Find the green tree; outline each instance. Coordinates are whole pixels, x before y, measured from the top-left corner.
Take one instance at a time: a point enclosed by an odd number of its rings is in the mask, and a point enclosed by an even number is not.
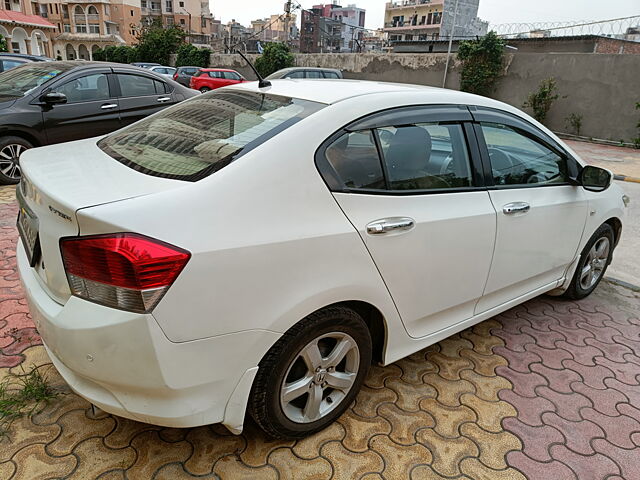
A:
[[[0,36],[0,52],[6,52],[8,51],[6,39],[1,35]]]
[[[255,62],[255,67],[262,76],[265,77],[281,69],[294,66],[294,57],[286,44],[273,42],[265,45],[263,53]]]
[[[136,61],[138,57],[138,52],[136,47],[126,46],[115,46],[111,45],[104,48],[97,49],[93,54],[93,59],[97,61],[106,61],[129,64]]]
[[[144,27],[137,39],[137,60],[143,62],[150,62],[159,63],[165,65],[169,64],[170,55],[176,53],[179,47],[184,44],[185,32],[178,26],[163,27],[162,22],[155,21],[149,26]]]
[[[492,31],[483,37],[475,40],[465,41],[461,42],[458,51],[458,58],[462,61],[461,84],[461,90],[467,92],[488,96],[493,92],[497,80],[501,74],[503,67],[504,50],[505,44],[504,40],[498,36],[496,32]]]
[[[556,80],[552,77],[542,81],[539,86],[538,91],[530,93],[523,105],[523,108],[530,108],[533,112],[533,117],[541,123],[544,123],[551,108],[554,102],[560,97],[557,92],[557,87]]]
[[[185,66],[191,66],[208,67],[209,65],[211,50],[207,48],[198,48],[191,44],[183,44],[177,49],[176,67]]]

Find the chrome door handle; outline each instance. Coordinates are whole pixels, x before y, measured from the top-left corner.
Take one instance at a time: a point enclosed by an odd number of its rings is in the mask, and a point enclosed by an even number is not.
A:
[[[106,110],[117,108],[119,106],[116,104],[103,104],[101,107],[101,109]]]
[[[400,217],[398,218],[393,218],[376,221],[370,223],[366,226],[367,232],[372,235],[376,235],[385,234],[393,232],[407,231],[411,229],[416,225],[413,219],[405,217]]]
[[[527,213],[530,209],[530,205],[525,202],[515,202],[507,204],[503,208],[503,214],[510,215],[520,213]]]
[[[157,101],[162,103],[167,102],[171,100],[171,97],[161,97],[157,99]]]

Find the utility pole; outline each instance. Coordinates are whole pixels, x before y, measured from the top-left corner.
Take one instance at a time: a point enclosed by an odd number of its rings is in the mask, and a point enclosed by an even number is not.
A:
[[[451,55],[453,38],[455,30],[458,10],[458,0],[456,0],[455,4],[453,20],[452,26],[450,34],[447,57],[444,74],[443,83],[443,88],[445,88],[450,60]]]
[[[285,43],[288,47],[289,43],[289,24],[291,16],[291,10],[292,4],[291,0],[287,0],[284,6],[285,16],[285,22],[284,20],[285,29],[284,27],[285,33]]]

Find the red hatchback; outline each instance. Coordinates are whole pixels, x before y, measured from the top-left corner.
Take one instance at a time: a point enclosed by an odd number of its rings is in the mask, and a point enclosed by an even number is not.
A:
[[[234,70],[214,68],[201,68],[195,75],[191,77],[190,84],[190,88],[198,90],[203,93],[215,89],[229,85],[245,82],[248,81]]]

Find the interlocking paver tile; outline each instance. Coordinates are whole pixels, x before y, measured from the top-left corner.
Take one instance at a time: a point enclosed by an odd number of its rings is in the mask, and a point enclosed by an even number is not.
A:
[[[238,453],[244,449],[246,445],[243,437],[232,435],[223,436],[217,435],[212,435],[211,431],[204,427],[189,430],[186,436],[186,440],[191,444],[193,448],[191,456],[184,462],[185,469],[190,473],[196,475],[205,475],[211,473],[216,459],[232,453]]]
[[[640,374],[640,369],[636,363],[632,362],[622,363],[614,362],[606,358],[599,358],[595,361],[600,365],[601,365],[609,369],[614,374],[615,378],[629,385],[640,385],[638,377]]]
[[[288,478],[293,479],[298,478],[308,480],[328,480],[332,477],[333,471],[331,463],[325,458],[320,457],[310,460],[301,460],[294,455],[291,449],[287,448],[278,448],[269,455],[269,463],[278,471],[280,478]]]
[[[551,401],[556,406],[555,411],[562,417],[568,420],[575,421],[580,421],[581,419],[580,413],[582,409],[591,407],[592,403],[586,396],[575,392],[568,394],[559,393],[547,387],[544,386],[537,389],[536,392],[541,396]]]
[[[596,424],[588,420],[584,420],[576,422],[563,419],[554,413],[545,413],[542,417],[544,423],[552,427],[561,432],[565,439],[565,445],[570,449],[577,453],[584,455],[591,455],[595,453],[591,445],[591,441],[596,438],[605,438],[605,432]]]
[[[496,376],[496,368],[500,366],[507,366],[507,361],[496,351],[505,347],[500,346],[494,347],[494,351],[497,355],[492,354],[490,355],[485,355],[469,349],[463,349],[460,351],[460,355],[470,360],[473,364],[473,370],[481,375],[488,376]]]
[[[60,426],[63,433],[57,437],[54,441],[48,444],[46,448],[48,454],[54,456],[62,456],[70,454],[79,442],[87,435],[82,427],[87,419],[85,410],[72,410],[58,419],[57,424]],[[93,420],[88,422],[93,435],[102,437],[112,431],[115,426],[115,420],[111,417],[107,417],[100,420]]]
[[[11,480],[42,480],[49,479],[53,477],[63,477],[69,475],[77,465],[76,457],[69,455],[62,457],[52,457],[46,454],[43,444],[35,443],[20,450],[13,456],[12,460],[16,468]]]
[[[345,437],[346,432],[340,423],[335,422],[324,430],[311,436],[305,438],[296,442],[292,449],[296,456],[305,459],[313,459],[318,457],[322,446],[330,441],[339,440]]]
[[[616,416],[619,414],[615,406],[620,403],[624,403],[628,401],[625,395],[618,391],[610,388],[604,390],[594,389],[581,382],[571,383],[571,389],[577,393],[579,393],[590,399],[593,405],[593,408],[599,412],[609,416]]]
[[[346,433],[342,441],[343,445],[350,450],[356,452],[363,452],[369,449],[369,441],[375,435],[391,433],[391,426],[392,422],[401,424],[404,419],[404,415],[391,415],[391,419],[383,416],[371,417],[360,417],[349,410],[337,420],[343,427]],[[378,414],[383,415],[382,410],[395,404],[384,404],[378,408]],[[396,407],[396,412],[403,412]],[[408,443],[411,444],[416,442],[414,440]]]
[[[555,444],[561,444],[565,442],[565,437],[556,429],[549,425],[531,426],[524,423],[517,418],[508,418],[504,420],[504,427],[509,431],[515,434],[518,438],[523,439],[523,452],[532,459],[541,462],[548,462],[552,460],[549,451],[549,446]]]
[[[555,331],[562,334],[566,343],[577,346],[586,346],[587,339],[592,339],[597,337],[592,332],[585,330],[577,325],[579,323],[584,321],[581,317],[580,320],[575,322],[576,326],[574,327],[569,327],[564,324],[559,324],[556,326],[550,327]],[[556,344],[550,349],[557,348]]]
[[[511,390],[502,390],[500,393],[500,398],[514,407],[517,412],[518,419],[528,425],[533,426],[539,426],[543,425],[541,418],[543,413],[549,411],[555,411],[556,407],[550,400],[542,397],[536,397],[532,398],[520,396]]]
[[[241,462],[235,455],[228,455],[216,461],[214,468],[214,473],[223,480],[278,480],[278,473],[274,466],[267,465],[257,468],[250,467]]]
[[[485,377],[472,370],[466,370],[461,373],[461,377],[465,380],[473,384],[475,388],[475,395],[484,400],[492,402],[499,401],[498,392],[503,389],[510,389],[512,386],[508,379],[505,378],[498,375],[494,377]],[[440,395],[438,399],[440,402]]]
[[[508,367],[499,367],[497,370],[498,374],[510,380],[514,385],[514,392],[525,397],[533,397],[537,396],[536,389],[537,388],[548,384],[547,380],[541,375],[535,372],[523,373],[518,372]]]
[[[623,414],[615,417],[606,416],[590,408],[584,408],[581,413],[583,418],[591,421],[596,424],[605,431],[607,440],[617,446],[622,448],[631,449],[635,446],[631,439],[631,433],[640,432],[640,422]],[[623,405],[618,405],[618,409],[623,409]]]
[[[173,443],[163,442],[160,438],[157,431],[147,431],[137,435],[131,442],[131,446],[136,452],[136,457],[135,462],[127,471],[128,476],[132,478],[151,478],[155,471],[161,468],[164,464],[172,462],[183,462],[191,456],[193,449],[192,445],[185,441]]]
[[[78,459],[77,467],[68,478],[70,480],[84,480],[98,477],[102,472],[117,469],[125,470],[132,466],[136,457],[136,453],[134,449],[130,447],[118,450],[110,449],[104,445],[101,438],[97,437],[93,437],[81,442],[74,448],[73,453]]]
[[[452,406],[460,406],[460,397],[465,393],[472,393],[476,391],[476,387],[473,382],[466,380],[447,380],[437,374],[426,374],[423,378],[424,383],[434,388],[437,393],[437,400],[442,404]],[[463,375],[469,372],[467,369],[460,374]]]
[[[569,351],[573,357],[573,360],[582,365],[587,366],[596,366],[596,358],[601,358],[604,356],[604,352],[596,347],[588,344],[585,346],[572,345],[564,341],[557,342],[556,347],[562,349]],[[592,339],[588,338],[584,341],[586,342]]]
[[[568,466],[575,473],[579,480],[591,480],[604,479],[608,476],[621,474],[620,469],[612,459],[602,454],[597,454],[589,456],[577,454],[563,445],[554,445],[550,447],[550,451],[553,458]]]
[[[454,407],[441,404],[435,399],[428,398],[422,400],[420,404],[420,408],[431,415],[435,421],[434,431],[444,437],[455,438],[460,435],[459,428],[464,422],[473,422],[477,420],[475,412],[468,407],[463,405]]]
[[[543,480],[585,480],[578,478],[574,472],[567,466],[555,460],[550,462],[539,462],[530,458],[522,452],[510,452],[507,457],[508,463],[515,468],[528,474],[529,478]]]
[[[466,458],[461,462],[460,467],[461,471],[469,477],[479,480],[523,480],[526,478],[523,475],[512,468],[507,468],[500,470],[491,469],[475,458]]]
[[[394,377],[389,379],[385,383],[386,387],[395,392],[397,396],[396,405],[401,408],[407,411],[418,411],[420,400],[425,397],[432,397],[434,398],[438,395],[436,389],[432,386],[424,383],[420,384],[414,384],[405,382],[400,378]]]
[[[578,382],[582,380],[581,376],[576,372],[568,369],[560,370],[555,370],[540,364],[532,364],[531,370],[545,378],[549,387],[550,388],[560,393],[571,393],[572,391],[570,385],[574,382]]]
[[[477,419],[477,424],[485,430],[496,433],[502,431],[502,427],[501,422],[507,417],[517,415],[516,409],[508,403],[503,401],[491,402],[484,400],[472,394],[464,394],[461,398],[461,403],[469,407],[475,412]]]
[[[531,372],[530,366],[534,363],[543,363],[543,358],[539,354],[529,351],[527,345],[527,350],[512,358],[508,365],[511,369],[521,373],[527,373]],[[494,349],[495,356],[500,356],[500,358],[504,359],[503,355],[509,355],[509,353],[505,347],[500,346]],[[507,366],[504,364],[500,364],[499,366]],[[569,353],[568,358],[572,358]]]
[[[323,457],[329,459],[334,469],[335,478],[344,479],[358,478],[367,473],[383,472],[384,467],[384,462],[382,457],[378,453],[371,450],[360,453],[355,453],[348,450],[339,442],[329,442],[322,447],[321,452]]]
[[[609,369],[601,365],[589,366],[583,365],[573,360],[564,360],[563,364],[565,368],[570,369],[576,372],[581,376],[584,383],[589,386],[596,389],[605,389],[604,379],[615,377],[615,374]]]
[[[487,467],[494,470],[503,470],[508,468],[505,457],[509,451],[521,449],[522,447],[520,440],[516,437],[507,432],[502,431],[498,433],[485,431],[476,424],[471,422],[463,424],[459,429],[462,435],[474,441],[480,450],[479,460]]]
[[[433,428],[435,424],[434,416],[424,411],[420,410],[416,412],[407,412],[398,408],[395,404],[385,404],[379,408],[378,413],[388,421],[390,429],[389,436],[396,444],[409,445],[416,443],[415,432],[422,428]]]
[[[460,467],[460,463],[465,457],[470,456],[478,457],[479,453],[477,445],[471,440],[465,437],[460,436],[453,438],[447,438],[440,435],[432,429],[423,429],[418,432],[417,437],[418,441],[426,447],[432,452],[433,458],[432,468],[439,474],[447,476],[456,476],[461,474]]]
[[[594,439],[593,444],[594,450],[613,460],[620,468],[622,478],[629,479],[640,478],[640,448],[631,449],[629,450],[617,448],[613,445],[605,440],[601,439]]]
[[[544,348],[548,348],[550,349],[555,348],[557,342],[566,340],[565,336],[559,332],[552,330],[548,331],[542,331],[535,328],[535,325],[531,324],[534,326],[532,328],[524,327],[520,330],[525,334],[529,334],[536,339],[536,344]]]
[[[448,380],[460,380],[460,372],[466,369],[473,369],[474,365],[472,361],[468,359],[460,357],[453,357],[442,354],[438,352],[434,352],[428,356],[429,361],[430,361],[437,365],[438,369],[438,375]],[[467,348],[463,351],[469,351]]]
[[[418,443],[413,445],[400,448],[387,436],[375,436],[371,441],[371,448],[378,453],[381,457],[385,459],[385,465],[382,475],[384,478],[391,479],[409,478],[411,470],[418,464],[430,464],[433,460],[432,454],[428,448]],[[388,459],[392,461],[386,461]]]
[[[621,332],[615,328],[607,326],[603,327],[598,327],[591,324],[587,322],[579,322],[577,325],[582,328],[593,333],[594,337],[605,343],[617,343],[614,337],[621,336]]]
[[[557,369],[564,369],[562,362],[567,359],[572,359],[573,357],[570,352],[559,348],[551,349],[546,349],[537,345],[526,345],[526,352],[530,352],[539,356],[542,360],[542,364],[550,368]],[[509,365],[512,369],[511,360],[515,356],[507,354],[509,361]],[[516,365],[520,364],[521,361],[515,360]]]

